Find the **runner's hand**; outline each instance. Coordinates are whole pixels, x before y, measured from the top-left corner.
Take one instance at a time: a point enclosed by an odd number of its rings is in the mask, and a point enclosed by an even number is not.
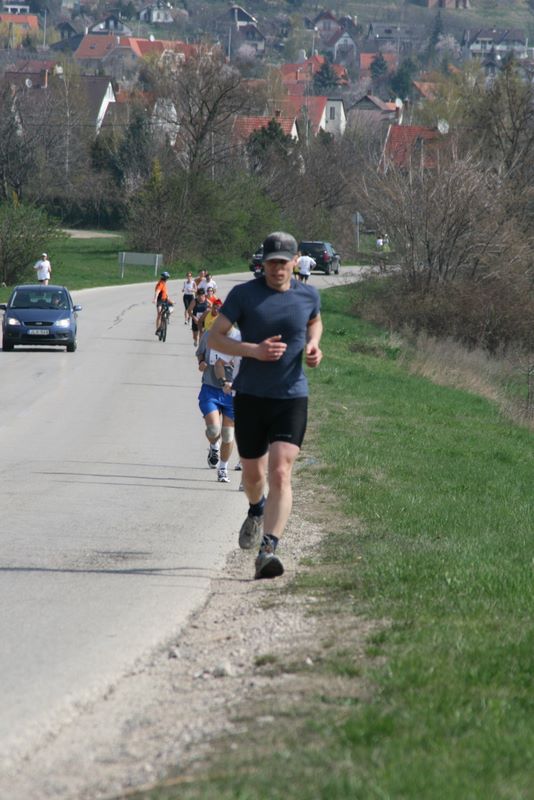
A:
[[[305,357],[306,365],[309,367],[317,367],[322,359],[322,352],[319,347],[313,344],[308,344],[306,347]]]
[[[263,361],[277,361],[283,356],[287,348],[287,344],[281,341],[281,335],[276,335],[264,340],[258,344],[256,358]]]

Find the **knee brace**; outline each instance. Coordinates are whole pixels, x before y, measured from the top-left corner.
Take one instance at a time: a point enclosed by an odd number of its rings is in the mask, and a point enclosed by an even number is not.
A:
[[[234,438],[234,427],[230,426],[224,426],[223,424],[221,433],[222,443],[231,443]]]
[[[218,439],[221,433],[221,428],[220,424],[208,424],[206,427],[206,436],[210,439]]]

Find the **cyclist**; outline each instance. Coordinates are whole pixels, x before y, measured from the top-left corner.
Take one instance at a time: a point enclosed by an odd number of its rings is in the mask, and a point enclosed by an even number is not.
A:
[[[161,324],[161,314],[163,309],[163,305],[166,304],[171,306],[175,304],[169,299],[167,288],[167,281],[170,277],[170,275],[166,270],[160,274],[160,279],[155,287],[153,301],[157,306],[156,329],[155,334],[158,335]]]

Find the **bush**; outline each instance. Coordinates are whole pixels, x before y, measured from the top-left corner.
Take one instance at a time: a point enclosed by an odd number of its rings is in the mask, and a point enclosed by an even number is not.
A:
[[[49,249],[51,240],[61,238],[62,234],[59,230],[57,224],[50,219],[45,212],[33,206],[21,204],[17,202],[7,203],[0,204],[0,278],[3,283],[9,286],[28,279],[32,274],[32,265],[43,251]]]
[[[393,276],[386,279],[371,279],[363,285],[354,300],[353,311],[368,320],[395,330],[401,330],[407,327],[415,333],[424,332],[438,338],[452,338],[469,347],[481,347],[491,353],[517,346],[530,350],[534,349],[534,293],[530,284],[525,278],[496,276],[479,282],[463,281],[439,286],[432,292],[423,293],[410,290],[401,276]]]

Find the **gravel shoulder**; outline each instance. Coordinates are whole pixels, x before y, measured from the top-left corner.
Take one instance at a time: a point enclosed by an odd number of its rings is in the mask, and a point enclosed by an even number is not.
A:
[[[222,736],[238,732],[235,725],[243,726],[242,708],[250,717],[251,707],[258,710],[253,724],[270,725],[273,717],[261,715],[261,702],[270,694],[280,702],[305,702],[306,693],[317,691],[320,675],[313,677],[313,665],[326,636],[332,639],[332,619],[325,625],[324,612],[313,614],[318,598],[285,591],[293,577],[305,568],[299,563],[315,549],[323,536],[316,489],[300,479],[297,470],[294,512],[279,552],[286,568],[285,576],[274,581],[252,581],[254,552],[233,551],[222,574],[213,581],[208,599],[181,632],[99,697],[76,709],[23,760],[9,765],[0,778],[0,796],[16,800],[93,800],[122,797],[139,788],[153,786],[170,773],[201,770],[212,746]],[[364,659],[364,643],[373,623],[336,617],[335,624],[341,637],[349,633],[352,646]],[[258,665],[266,659],[287,659],[305,666],[304,674],[293,669],[275,676]],[[351,687],[335,685],[330,678],[327,691],[366,695],[369,689],[353,679]]]

